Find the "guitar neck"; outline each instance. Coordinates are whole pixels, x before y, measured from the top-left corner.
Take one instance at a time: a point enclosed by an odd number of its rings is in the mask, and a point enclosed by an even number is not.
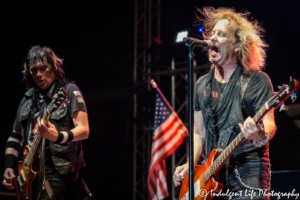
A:
[[[68,94],[66,90],[62,87],[61,87],[57,94],[54,95],[53,98],[48,107],[46,110],[46,112],[43,117],[43,120],[46,124],[52,112],[58,109],[61,104],[68,98]],[[37,134],[37,129],[35,129],[33,135],[34,133],[34,139],[33,141],[29,152],[28,155],[25,160],[24,163],[25,166],[29,166],[32,163],[33,157],[41,140],[41,136]]]
[[[228,146],[217,158],[214,162],[213,164],[207,172],[205,176],[206,176],[206,180],[207,180],[219,170],[225,163],[233,153],[241,144],[245,139],[241,131],[234,140]],[[263,116],[267,113],[269,109],[268,105],[268,101],[257,113],[253,118],[254,123],[257,124]]]
[[[29,166],[31,163],[33,159],[33,157],[41,140],[41,136],[37,134],[35,133],[37,133],[37,129],[35,129],[33,133],[34,135],[34,139],[31,146],[30,150],[26,159],[25,160],[24,164],[25,166]],[[49,109],[47,109],[45,114],[43,118],[43,121],[46,123],[48,119],[48,118],[50,115]]]

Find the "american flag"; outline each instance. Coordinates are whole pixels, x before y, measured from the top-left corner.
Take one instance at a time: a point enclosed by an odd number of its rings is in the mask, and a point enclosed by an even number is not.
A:
[[[152,145],[151,160],[147,182],[147,186],[149,199],[154,200],[164,199],[169,196],[168,191],[166,177],[165,159],[174,152],[177,148],[182,142],[188,131],[176,113],[172,108],[153,80],[151,80],[153,86],[157,89],[156,100],[155,112],[154,127],[154,137]]]

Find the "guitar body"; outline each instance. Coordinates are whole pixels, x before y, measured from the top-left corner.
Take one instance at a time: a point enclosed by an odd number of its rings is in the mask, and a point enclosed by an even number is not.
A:
[[[218,176],[218,172],[213,175],[206,183],[204,180],[204,175],[208,168],[212,165],[214,161],[218,156],[219,154],[215,148],[211,153],[205,164],[203,166],[197,165],[194,171],[194,193],[196,196],[197,192],[197,191],[196,187],[199,185],[198,191],[200,191],[196,197],[194,197],[194,200],[211,200],[213,197],[212,193],[218,193],[223,188],[223,184],[219,183],[214,179],[219,177]],[[188,200],[189,186],[189,179],[187,176],[184,181],[182,185],[179,197],[179,200]],[[199,180],[199,184],[195,183]]]
[[[38,162],[38,155],[34,156],[33,162],[27,167],[25,167],[24,162],[27,157],[30,150],[30,148],[27,144],[24,148],[23,155],[23,159],[17,163],[17,173],[16,178],[14,182],[18,200],[32,200],[32,183],[36,177],[39,172],[34,171],[33,169],[37,168],[35,166]]]

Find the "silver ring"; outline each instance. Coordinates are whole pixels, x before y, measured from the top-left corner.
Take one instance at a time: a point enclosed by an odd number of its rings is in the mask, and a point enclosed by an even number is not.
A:
[[[2,184],[6,183],[6,182],[5,178],[3,181],[2,179]]]

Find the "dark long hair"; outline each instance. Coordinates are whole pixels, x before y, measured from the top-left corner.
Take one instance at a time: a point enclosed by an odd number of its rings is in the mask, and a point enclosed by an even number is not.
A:
[[[35,62],[35,60],[40,59],[42,62],[47,61],[54,72],[56,76],[56,79],[58,79],[60,83],[64,85],[65,84],[69,82],[69,80],[65,78],[65,73],[61,66],[62,66],[63,62],[63,60],[56,55],[51,48],[47,47],[33,46],[29,51],[27,57],[24,62],[23,65],[23,72],[22,70],[23,75],[23,79],[22,79],[26,84],[27,88],[37,87],[30,73],[30,68]]]

